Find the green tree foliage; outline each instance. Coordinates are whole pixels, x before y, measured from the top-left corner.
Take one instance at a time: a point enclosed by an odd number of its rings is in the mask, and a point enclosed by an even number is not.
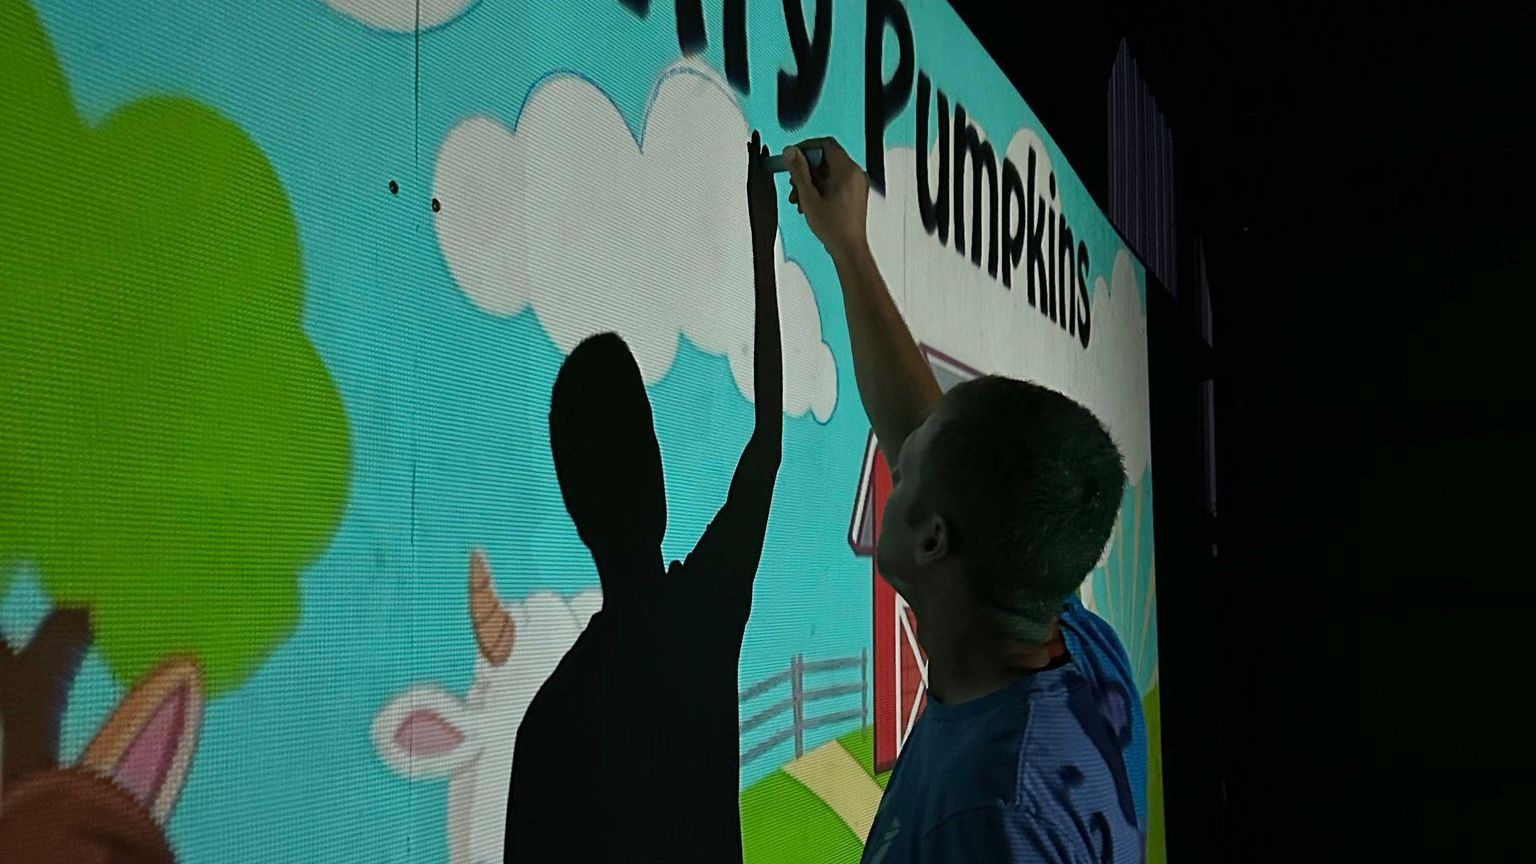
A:
[[[93,129],[78,117],[54,53],[33,11],[21,0],[0,0],[0,263],[0,594],[18,566],[34,567],[55,605],[88,607],[97,645],[117,678],[132,682],[169,653],[196,655],[213,694],[237,685],[292,631],[297,613],[299,572],[325,548],[344,507],[349,470],[348,431],[338,392],[302,328],[303,283],[295,225],[285,194],[263,153],[240,129],[207,107],[183,98],[147,98],[125,106]]]

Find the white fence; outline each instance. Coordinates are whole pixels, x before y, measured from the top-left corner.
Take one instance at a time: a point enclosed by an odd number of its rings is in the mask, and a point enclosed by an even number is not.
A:
[[[787,683],[789,690],[788,695],[758,710],[740,723],[739,734],[744,736],[788,711],[791,717],[788,725],[740,753],[740,764],[744,766],[786,740],[793,738],[796,759],[803,755],[805,731],[858,718],[863,726],[868,724],[868,651],[863,649],[859,655],[807,662],[801,654],[791,656],[788,669],[772,675],[739,692],[739,707]],[[860,708],[807,716],[807,710],[826,700],[856,693],[860,694]],[[858,669],[858,682],[824,683],[829,677],[841,678],[844,670]]]

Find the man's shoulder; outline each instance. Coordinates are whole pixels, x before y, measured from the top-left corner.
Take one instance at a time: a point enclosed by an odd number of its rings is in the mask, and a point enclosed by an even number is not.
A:
[[[1111,625],[1101,617],[1086,607],[1074,596],[1069,599],[1061,614],[1062,636],[1080,672],[1097,684],[1104,685],[1113,682],[1125,689],[1128,695],[1140,696],[1135,692],[1129,657],[1124,645]]]
[[[982,715],[927,726],[924,737],[951,770],[927,772],[930,788],[914,791],[928,798],[922,832],[926,846],[962,843],[961,835],[993,834],[1009,841],[1008,849],[1032,836],[1031,849],[1040,838],[1055,837],[1043,848],[1057,848],[1057,840],[1072,848],[1077,841],[1062,827],[1079,824],[1084,813],[1122,814],[1129,802],[1124,799],[1120,760],[1106,756],[1119,747],[1118,736],[1107,733],[1103,688],[1081,670],[1075,660],[1037,676],[1021,697]],[[1135,814],[1112,820],[1117,842],[1129,841],[1137,826]]]
[[[931,752],[910,754],[923,759],[928,770],[905,785],[926,800],[920,815],[919,844],[924,848],[979,852],[983,841],[1003,844],[993,851],[1011,850],[1024,839],[1028,822],[1050,807],[1040,796],[1048,791],[1041,774],[1059,777],[1063,765],[1086,760],[1069,702],[1082,677],[1069,664],[1038,674],[1011,699],[986,712],[956,720],[933,722],[924,714],[918,746]],[[1015,860],[1010,856],[985,860]]]
[[[930,780],[940,784],[932,791],[940,796],[933,813],[934,824],[966,812],[996,805],[1011,806],[1020,802],[1024,793],[1022,781],[1031,752],[1041,747],[1041,728],[1054,725],[1053,717],[1065,710],[1066,680],[1056,669],[1039,675],[1013,698],[974,716],[936,722],[926,714],[918,721],[925,726],[920,744],[933,752],[922,754],[929,763]]]
[[[1065,601],[1060,618],[1066,636],[1075,636],[1079,638],[1088,638],[1098,641],[1102,640],[1111,644],[1119,645],[1119,640],[1112,626],[1103,618],[1085,606],[1077,595],[1073,594]]]
[[[718,626],[730,631],[744,627],[750,611],[752,596],[752,582],[730,578],[729,570],[735,565],[713,558],[700,559],[691,555],[686,561],[673,561],[667,570],[664,589],[653,593],[655,604],[662,613],[688,618],[690,627]]]

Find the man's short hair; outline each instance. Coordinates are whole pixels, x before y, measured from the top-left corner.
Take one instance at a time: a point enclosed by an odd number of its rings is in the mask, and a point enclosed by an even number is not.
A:
[[[1105,427],[1089,410],[1063,394],[1033,383],[1000,376],[986,376],[959,384],[944,396],[941,406],[947,417],[932,440],[924,476],[932,478],[937,507],[950,521],[955,551],[968,561],[974,594],[989,610],[1002,636],[1029,644],[1043,643],[1049,636],[1048,623],[1097,563],[1116,519],[1125,482],[1122,456]]]

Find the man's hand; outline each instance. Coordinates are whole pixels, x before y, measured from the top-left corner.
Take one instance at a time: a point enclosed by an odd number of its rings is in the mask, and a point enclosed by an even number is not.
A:
[[[834,258],[866,246],[866,221],[869,184],[865,173],[832,137],[810,139],[785,148],[783,156],[791,176],[792,190],[789,199],[805,216],[813,232],[823,243]],[[822,165],[812,170],[800,148],[821,147],[823,154]]]
[[[776,189],[772,175],[766,163],[768,151],[761,143],[759,133],[754,130],[748,146],[747,192],[754,258],[758,263],[771,265],[774,243],[777,230],[777,212]]]
[[[934,374],[891,297],[868,244],[866,226],[869,186],[865,173],[832,138],[814,138],[784,149],[784,159],[791,175],[793,190],[789,201],[797,204],[815,235],[823,242],[833,261],[842,289],[856,382],[862,400],[888,462],[894,466],[903,442],[923,421],[942,393]],[[822,147],[822,165],[812,170],[801,151],[802,147]]]

